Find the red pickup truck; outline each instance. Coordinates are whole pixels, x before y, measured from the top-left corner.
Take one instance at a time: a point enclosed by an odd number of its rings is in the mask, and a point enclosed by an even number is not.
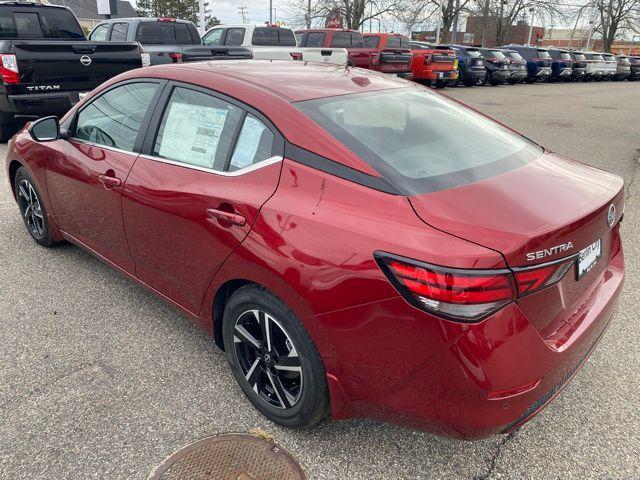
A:
[[[403,35],[395,33],[370,33],[364,35],[365,46],[378,52],[379,56],[379,64],[371,68],[385,73],[391,73],[396,74],[401,77],[408,78],[412,78],[412,63],[413,57],[409,38]]]
[[[375,68],[379,63],[379,55],[376,49],[366,48],[362,34],[358,31],[354,30],[338,28],[326,28],[324,29],[307,29],[297,30],[295,34],[297,40],[298,46],[303,47],[326,48],[345,48],[348,53],[348,65],[368,69]]]
[[[413,80],[426,83],[437,88],[449,86],[453,86],[458,78],[458,61],[454,51],[445,46],[434,45],[423,42],[412,41],[411,46],[413,57],[412,67],[413,69]]]

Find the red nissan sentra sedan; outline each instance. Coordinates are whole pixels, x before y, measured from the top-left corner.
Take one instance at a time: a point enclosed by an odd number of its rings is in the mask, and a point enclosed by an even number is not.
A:
[[[331,412],[333,419],[362,416],[386,419],[448,435],[471,438],[512,430],[527,421],[558,393],[591,353],[610,321],[623,279],[624,269],[619,227],[624,208],[623,183],[618,176],[557,156],[490,119],[421,86],[368,71],[298,62],[229,61],[152,67],[122,74],[96,89],[58,122],[53,117],[36,121],[11,140],[7,161],[8,176],[26,226],[34,241],[46,247],[64,239],[81,246],[153,290],[193,318],[223,348],[240,387],[259,411],[284,426],[311,426]]]

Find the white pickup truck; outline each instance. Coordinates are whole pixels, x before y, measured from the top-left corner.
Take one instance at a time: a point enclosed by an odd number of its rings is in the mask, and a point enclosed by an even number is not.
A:
[[[204,46],[232,46],[249,48],[252,52],[254,59],[273,60],[297,60],[342,65],[346,65],[348,60],[347,50],[343,48],[321,48],[299,47],[292,29],[284,27],[263,25],[236,24],[238,25],[218,25],[207,31],[202,39]]]

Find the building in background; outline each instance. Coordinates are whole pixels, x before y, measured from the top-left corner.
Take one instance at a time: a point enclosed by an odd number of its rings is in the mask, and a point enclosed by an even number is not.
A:
[[[108,17],[98,14],[96,0],[44,0],[40,3],[47,4],[56,5],[69,7],[77,17],[81,25],[85,31],[90,31],[96,25]],[[126,0],[117,0],[117,15],[111,15],[111,18],[117,18],[136,17],[137,13],[131,3]]]
[[[485,30],[486,32],[486,47],[492,47],[499,46],[497,41],[498,17],[471,16],[467,19],[466,28],[466,32],[473,35],[473,40],[470,44],[481,44]],[[512,43],[519,44],[524,44],[528,43],[530,26],[525,21],[519,21],[517,24],[509,26],[505,29],[505,38],[502,44],[508,44]],[[534,26],[532,30],[531,41],[532,44],[542,44],[544,39],[545,33],[544,27]]]

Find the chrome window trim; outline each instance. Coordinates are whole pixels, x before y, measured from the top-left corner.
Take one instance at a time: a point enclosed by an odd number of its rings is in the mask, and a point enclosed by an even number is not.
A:
[[[244,168],[230,172],[221,171],[210,168],[192,165],[158,156],[144,154],[140,154],[139,157],[151,160],[176,166],[195,170],[222,176],[234,177],[243,175],[252,171],[257,170],[270,165],[281,162],[285,159],[281,156],[273,156]]]
[[[127,150],[119,148],[100,144],[75,137],[69,137],[66,141],[71,141],[86,145],[105,149],[119,153],[129,154],[137,157],[139,154],[132,150]]]

